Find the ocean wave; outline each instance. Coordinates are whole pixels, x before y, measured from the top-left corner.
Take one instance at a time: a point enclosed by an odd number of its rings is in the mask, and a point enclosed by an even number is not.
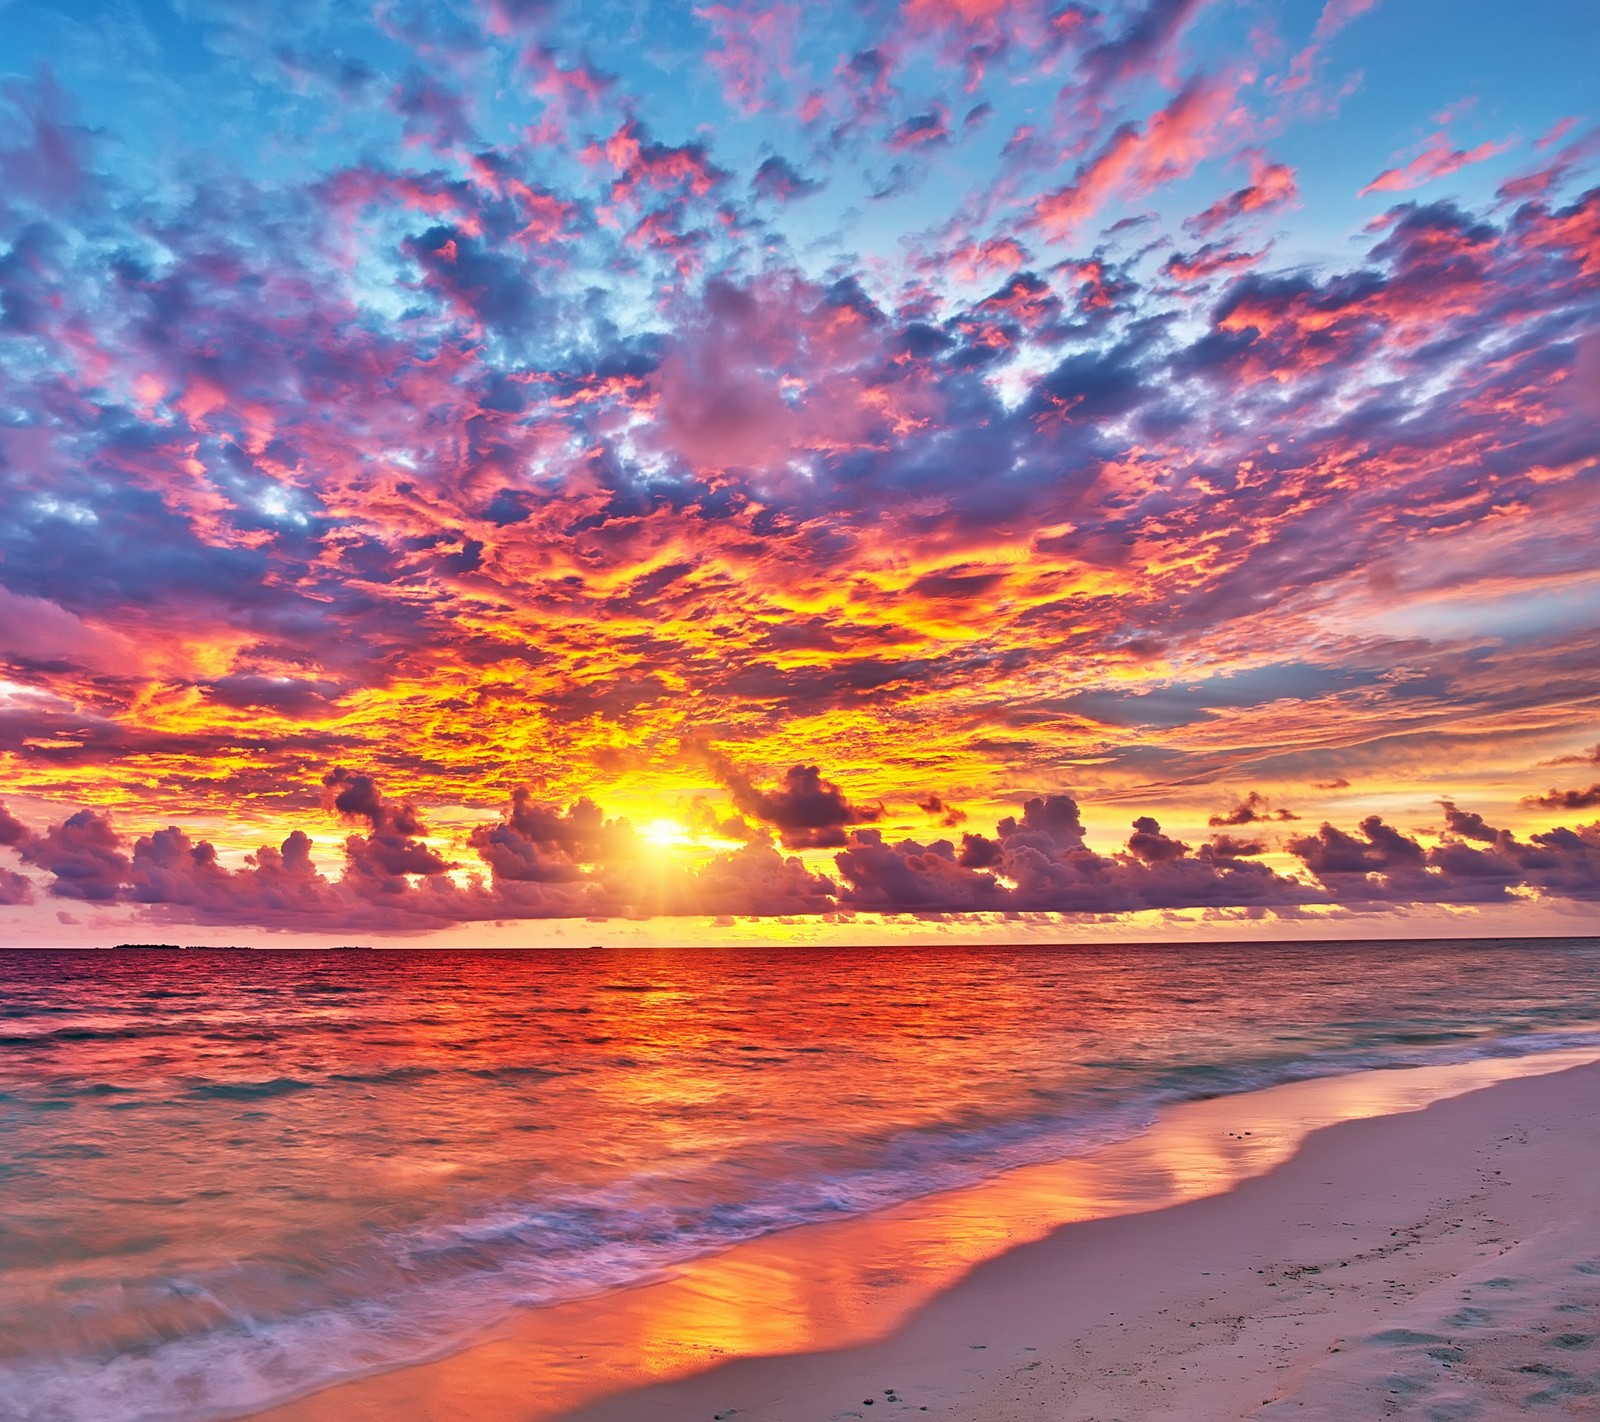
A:
[[[35,1333],[24,1356],[0,1360],[0,1391],[17,1422],[204,1422],[246,1414],[332,1382],[444,1353],[512,1309],[550,1305],[647,1280],[699,1256],[799,1225],[879,1210],[930,1193],[970,1185],[1017,1166],[1085,1154],[1143,1131],[1164,1105],[1356,1071],[1600,1047],[1600,1027],[1463,1039],[1456,1033],[1434,1033],[1423,1043],[1394,1032],[1388,1045],[1359,1044],[1303,1055],[1181,1066],[1126,1076],[1122,1092],[1035,1093],[1042,1109],[989,1120],[970,1108],[962,1118],[854,1141],[863,1163],[841,1170],[760,1174],[731,1159],[708,1162],[693,1171],[639,1173],[606,1186],[496,1202],[468,1216],[374,1233],[331,1271],[317,1258],[251,1264],[73,1300],[73,1323],[47,1340]],[[190,1095],[245,1101],[311,1089],[309,1081],[281,1077],[252,1083],[203,1083]],[[805,1142],[774,1142],[768,1156],[802,1164],[811,1157]],[[402,1086],[404,1072],[372,1076]]]
[[[210,1081],[191,1085],[185,1093],[188,1098],[202,1100],[253,1101],[274,1098],[316,1089],[316,1083],[296,1078],[278,1077],[259,1081]]]

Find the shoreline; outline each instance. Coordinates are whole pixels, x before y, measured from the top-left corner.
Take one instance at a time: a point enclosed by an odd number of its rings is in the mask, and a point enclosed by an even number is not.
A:
[[[1281,1214],[1305,1207],[1291,1194],[1305,1159],[1341,1153],[1326,1143],[1362,1126],[1391,1141],[1393,1156],[1434,1101],[1457,1106],[1451,1171],[1435,1149],[1428,1169],[1457,1180],[1484,1131],[1485,1102],[1517,1085],[1532,1102],[1573,1092],[1550,1085],[1578,1076],[1591,1084],[1561,1108],[1569,1116],[1596,1094],[1600,1071],[1592,1048],[1323,1078],[1169,1107],[1150,1131],[1078,1159],[1023,1167],[978,1185],[926,1197],[873,1214],[783,1231],[691,1262],[662,1280],[520,1315],[430,1361],[344,1381],[291,1402],[247,1414],[261,1422],[539,1422],[559,1418],[598,1422],[721,1416],[755,1422],[911,1413],[975,1419],[1161,1416],[1126,1398],[1105,1412],[1072,1412],[998,1396],[974,1405],[974,1388],[997,1386],[984,1368],[1002,1365],[1005,1343],[954,1343],[945,1332],[972,1332],[971,1322],[1062,1307],[1046,1255],[1081,1248],[1084,1240],[1110,1231],[1132,1262],[1151,1254],[1150,1238],[1175,1235],[1160,1251],[1194,1252],[1195,1211],[1238,1212],[1240,1200],[1265,1193]],[[1083,1337],[1047,1339],[1041,1334],[1011,1361],[1034,1387],[1061,1372]],[[1170,1318],[1179,1300],[1144,1270],[1146,1297],[1121,1312]],[[1410,1166],[1366,1151],[1363,1170],[1398,1191]],[[1095,1307],[1070,1302],[1064,1314],[1093,1334]],[[1196,1418],[1246,1415],[1192,1410],[1188,1404],[1169,1415]],[[1128,1269],[1119,1263],[1107,1278],[1120,1287]],[[1293,1337],[1311,1343],[1301,1320]],[[996,1277],[1011,1281],[991,1299]],[[883,1391],[899,1378],[895,1403]]]

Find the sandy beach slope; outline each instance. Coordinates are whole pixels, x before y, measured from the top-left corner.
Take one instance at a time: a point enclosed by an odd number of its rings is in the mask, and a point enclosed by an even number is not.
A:
[[[576,1422],[774,1422],[937,1417],[952,1422],[1131,1422],[1137,1419],[1454,1419],[1600,1415],[1600,1063],[1485,1085],[1497,1074],[1538,1065],[1479,1064],[1313,1081],[1175,1108],[1153,1132],[1084,1160],[1014,1172],[1003,1180],[856,1221],[789,1232],[698,1263],[673,1280],[525,1318],[477,1345],[426,1365],[349,1383],[264,1415],[280,1422],[532,1422],[558,1415]]]

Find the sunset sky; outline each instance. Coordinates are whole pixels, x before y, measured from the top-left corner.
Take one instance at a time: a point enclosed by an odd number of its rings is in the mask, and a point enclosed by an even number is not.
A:
[[[1600,11],[1590,0],[1111,1],[871,0],[855,5],[481,0],[0,0],[0,942],[652,943],[1583,931],[1600,896]]]

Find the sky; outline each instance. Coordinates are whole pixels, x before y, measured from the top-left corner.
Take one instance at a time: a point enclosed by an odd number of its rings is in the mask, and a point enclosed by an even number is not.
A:
[[[1016,940],[1584,932],[1600,895],[1600,10],[1587,0],[1312,0],[871,0],[856,5],[477,0],[0,0],[0,943],[495,944]]]

